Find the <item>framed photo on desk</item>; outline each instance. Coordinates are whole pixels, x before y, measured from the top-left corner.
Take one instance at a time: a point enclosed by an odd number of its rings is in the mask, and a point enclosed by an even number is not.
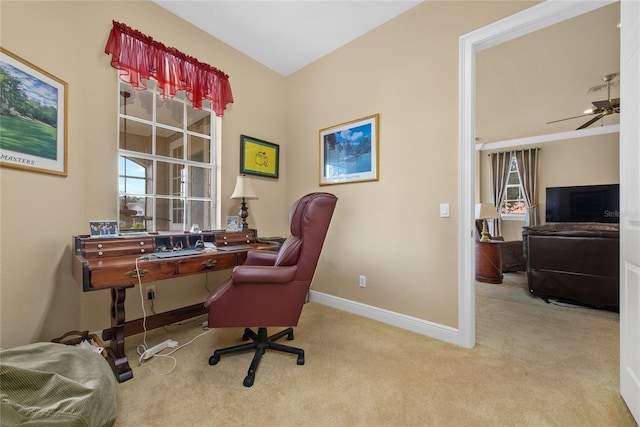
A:
[[[229,232],[235,232],[240,231],[240,218],[237,216],[227,216],[226,219],[226,231]]]
[[[117,221],[108,220],[100,221],[90,221],[90,236],[95,238],[108,237],[118,237],[118,230]]]

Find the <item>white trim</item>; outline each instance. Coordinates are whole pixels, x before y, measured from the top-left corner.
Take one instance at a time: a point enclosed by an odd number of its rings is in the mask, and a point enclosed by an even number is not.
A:
[[[509,140],[475,144],[475,151],[481,151],[506,148],[528,145],[533,145],[548,142],[552,142],[570,139],[580,138],[604,134],[619,133],[620,129],[620,124],[601,126],[596,127],[551,134],[535,136]]]
[[[599,8],[615,2],[614,0],[594,1],[573,1],[549,0],[460,37],[459,44],[459,168],[460,182],[459,196],[460,210],[458,253],[459,257],[458,272],[458,309],[459,345],[470,348],[475,347],[475,305],[474,274],[475,268],[473,226],[474,222],[475,196],[475,81],[476,53],[480,51]]]
[[[458,330],[454,328],[438,324],[421,319],[372,306],[320,292],[311,290],[309,294],[310,301],[329,306],[344,311],[378,321],[423,335],[453,344],[458,344]]]

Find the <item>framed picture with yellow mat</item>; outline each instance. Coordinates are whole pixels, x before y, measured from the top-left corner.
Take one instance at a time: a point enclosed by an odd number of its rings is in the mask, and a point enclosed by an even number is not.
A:
[[[241,134],[240,141],[240,173],[273,178],[278,178],[279,174],[279,145]]]

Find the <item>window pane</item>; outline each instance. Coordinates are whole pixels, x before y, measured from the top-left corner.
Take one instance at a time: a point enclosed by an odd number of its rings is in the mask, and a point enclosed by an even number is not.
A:
[[[157,161],[156,194],[163,195],[182,196],[186,196],[185,185],[185,166],[180,164]]]
[[[189,196],[192,197],[200,197],[207,198],[211,197],[210,188],[211,190],[211,183],[210,179],[211,175],[211,171],[209,168],[205,168],[195,167],[191,166],[189,169],[190,173],[189,178],[190,187]]]
[[[209,139],[191,135],[188,135],[187,138],[188,156],[188,160],[201,162],[206,163],[210,163],[211,160],[210,155],[210,141]]]
[[[178,159],[184,159],[184,135],[183,133],[160,127],[156,127],[156,154],[162,156]]]
[[[513,172],[508,175],[508,185],[518,185],[520,184],[519,177],[517,173],[518,172]]]
[[[211,113],[206,110],[194,110],[191,108],[187,108],[187,130],[207,135],[210,135],[211,131]]]
[[[151,230],[149,220],[153,217],[152,206],[152,198],[148,197],[141,197],[120,195],[119,199],[120,215],[120,232],[135,231],[147,231]]]
[[[157,198],[156,203],[156,231],[185,231],[183,226],[184,208],[184,203],[182,200],[163,198]]]
[[[149,160],[120,156],[119,163],[119,192],[122,193],[143,195],[152,193],[153,166],[153,162]]]
[[[506,200],[514,200],[519,199],[520,194],[520,190],[519,187],[508,187],[507,190]]]
[[[156,122],[159,123],[182,129],[184,128],[184,104],[181,102],[174,99],[168,99],[164,100],[159,97],[157,99]]]
[[[153,95],[151,92],[142,90],[135,90],[129,85],[121,82],[120,89],[120,105],[119,112],[126,115],[151,121],[152,120],[153,102]]]
[[[194,200],[188,202],[188,211],[187,228],[191,228],[194,224],[198,224],[201,229],[206,229],[210,223],[212,224],[211,212],[212,212],[212,201],[192,201]]]
[[[145,153],[152,153],[151,125],[121,118],[120,123],[119,148],[122,149]]]

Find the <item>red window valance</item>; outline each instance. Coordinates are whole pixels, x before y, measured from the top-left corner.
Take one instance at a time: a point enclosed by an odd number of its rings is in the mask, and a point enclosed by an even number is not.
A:
[[[110,33],[104,52],[111,55],[111,65],[120,71],[120,78],[135,88],[145,88],[145,79],[152,78],[157,81],[161,92],[161,96],[168,98],[174,97],[177,91],[184,90],[195,109],[201,109],[203,100],[207,99],[212,102],[212,107],[218,116],[222,116],[228,103],[232,103],[233,99],[228,75],[218,69],[187,55],[172,47],[168,47],[148,36],[121,23],[113,21],[113,27]]]

